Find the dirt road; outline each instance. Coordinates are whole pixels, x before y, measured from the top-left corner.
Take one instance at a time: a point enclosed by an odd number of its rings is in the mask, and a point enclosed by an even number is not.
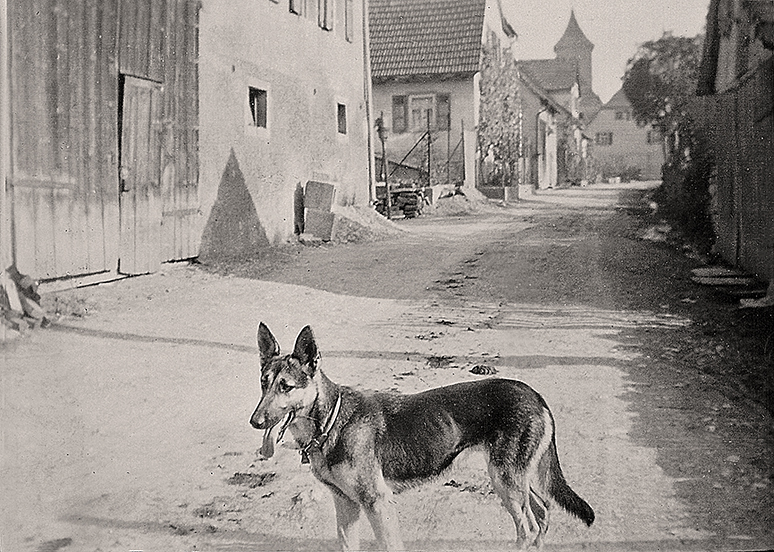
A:
[[[770,381],[756,363],[769,361],[765,350],[747,357],[707,316],[734,317],[736,310],[688,281],[692,261],[672,248],[638,238],[650,221],[642,185],[546,191],[515,207],[495,208],[469,217],[417,219],[400,223],[405,232],[378,242],[283,250],[261,262],[230,268],[239,277],[188,266],[168,267],[160,274],[46,298],[69,317],[0,351],[3,367],[3,519],[0,550],[58,551],[322,550],[336,547],[332,500],[292,449],[281,447],[270,461],[259,458],[260,435],[246,423],[260,395],[253,338],[257,321],[264,320],[287,348],[303,325],[312,324],[322,349],[324,370],[333,380],[353,386],[412,392],[451,382],[479,379],[470,369],[481,365],[531,384],[546,398],[557,420],[557,447],[568,482],[594,507],[598,521],[589,529],[563,513],[554,514],[547,550],[754,550],[774,547]],[[396,497],[406,545],[421,550],[509,550],[513,525],[492,493],[480,455],[471,453],[437,481]],[[758,331],[771,318],[738,319]],[[365,545],[372,544],[370,529],[364,524]]]

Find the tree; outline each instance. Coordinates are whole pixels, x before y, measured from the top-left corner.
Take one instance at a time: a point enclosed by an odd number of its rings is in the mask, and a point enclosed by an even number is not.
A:
[[[628,63],[624,78],[623,89],[633,108],[634,117],[639,123],[653,125],[664,137],[665,163],[662,173],[662,184],[654,195],[661,215],[674,222],[687,238],[704,251],[709,251],[715,238],[712,226],[710,182],[713,162],[704,139],[692,123],[688,108],[696,89],[702,54],[703,36],[688,38],[665,34],[661,39],[644,43]]]
[[[668,163],[679,162],[686,154],[685,147],[689,145],[691,131],[687,111],[689,101],[695,93],[702,53],[703,35],[690,38],[665,33],[660,39],[642,44],[632,58],[628,61],[623,84],[623,90],[632,105],[635,119],[641,124],[651,124],[660,131],[665,141],[665,152]]]
[[[482,159],[491,159],[494,164],[497,178],[505,185],[510,185],[513,175],[517,174],[520,142],[519,135],[520,127],[519,120],[521,109],[516,61],[509,50],[502,50],[496,46],[485,45],[483,49],[480,89],[480,110],[478,134],[479,146]]]

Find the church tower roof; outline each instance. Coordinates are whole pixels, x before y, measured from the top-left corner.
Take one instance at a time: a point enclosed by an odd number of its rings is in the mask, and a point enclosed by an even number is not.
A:
[[[581,29],[577,21],[573,10],[572,9],[570,19],[564,33],[555,46],[554,50],[558,55],[561,51],[574,50],[585,50],[592,51],[595,45],[588,39]]]

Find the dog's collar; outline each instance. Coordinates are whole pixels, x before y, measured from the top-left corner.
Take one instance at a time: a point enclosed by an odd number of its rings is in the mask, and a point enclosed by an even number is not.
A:
[[[309,443],[300,450],[301,458],[301,463],[305,464],[309,463],[308,451],[313,447],[321,448],[327,440],[340,411],[342,399],[341,394],[341,390],[339,389],[336,402],[328,417],[320,435],[311,439]]]

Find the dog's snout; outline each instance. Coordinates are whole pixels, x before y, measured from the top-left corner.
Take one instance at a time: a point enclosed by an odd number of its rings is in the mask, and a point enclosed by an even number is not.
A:
[[[266,418],[265,413],[261,412],[257,408],[251,417],[250,424],[256,429],[265,429],[266,423]]]

